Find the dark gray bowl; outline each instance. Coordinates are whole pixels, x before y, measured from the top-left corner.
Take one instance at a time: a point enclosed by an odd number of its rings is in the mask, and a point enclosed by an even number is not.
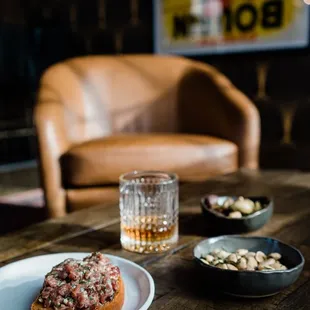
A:
[[[227,294],[234,295],[240,297],[254,298],[271,296],[286,288],[295,282],[302,271],[304,264],[304,259],[301,253],[297,249],[272,238],[264,237],[221,236],[208,239],[201,242],[194,248],[194,255],[195,259],[203,271],[200,275],[205,278],[207,283],[212,278],[212,286]],[[215,267],[206,265],[198,259],[203,255],[217,248],[223,248],[224,250],[232,252],[241,248],[247,249],[250,251],[262,251],[267,254],[274,252],[279,252],[282,256],[281,262],[287,266],[288,270],[268,271],[241,271],[225,270]]]
[[[263,209],[252,214],[241,218],[236,219],[227,217],[218,212],[211,209],[211,205],[215,202],[220,199],[224,199],[229,198],[237,199],[239,197],[231,196],[227,196],[207,195],[201,199],[201,205],[202,211],[206,219],[207,223],[212,229],[214,231],[221,234],[236,234],[249,232],[257,230],[263,226],[268,222],[271,217],[273,213],[273,202],[270,198],[263,196],[258,196],[244,197],[254,201],[259,201],[264,207]]]

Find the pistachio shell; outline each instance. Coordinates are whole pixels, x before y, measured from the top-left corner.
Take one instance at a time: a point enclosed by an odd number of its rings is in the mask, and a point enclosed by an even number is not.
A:
[[[225,262],[224,261],[220,259],[217,259],[213,261],[212,264],[215,265],[221,264]]]
[[[211,205],[211,209],[215,210],[220,209],[223,207],[217,203],[215,203]]]
[[[255,256],[256,261],[259,263],[263,262],[266,258],[266,256],[263,252],[259,251],[258,251]]]
[[[246,259],[242,257],[239,262],[237,266],[238,269],[241,270],[246,270],[247,268],[247,263]]]
[[[219,258],[221,259],[225,259],[231,254],[223,250],[221,251],[217,254],[218,259]]]
[[[246,249],[239,249],[235,252],[241,256],[243,256],[247,254],[248,252],[248,250]]]
[[[258,270],[262,271],[263,270],[265,269],[265,265],[263,263],[259,263],[258,266]]]
[[[276,260],[280,260],[282,256],[281,255],[280,253],[272,253],[268,255],[270,257]]]
[[[231,270],[238,270],[238,268],[231,264],[227,264],[228,269]]]
[[[205,260],[210,263],[213,261],[214,261],[215,258],[211,255],[206,255]]]
[[[269,266],[271,265],[266,265],[263,261],[263,263],[260,263],[258,266],[258,270],[262,271],[265,270],[274,270],[273,267]]]
[[[253,271],[257,270],[264,271],[281,270],[285,270],[288,268],[286,266],[281,264],[279,260],[281,259],[281,254],[276,252],[271,253],[267,255],[261,251],[256,252],[250,252],[246,249],[238,249],[234,252],[230,253],[222,249],[216,248],[211,253],[202,255],[201,260],[204,264],[214,266],[222,269],[235,270],[244,270]]]
[[[248,268],[252,269],[250,270],[255,270],[258,266],[258,264],[255,258],[251,256],[247,258],[247,262]]]
[[[231,263],[237,263],[238,259],[236,254],[232,253],[234,254],[230,254],[227,258],[226,260]]]
[[[227,198],[224,202],[222,206],[224,209],[229,209],[229,208],[234,202],[235,201],[231,198]]]
[[[271,258],[270,258],[266,260],[265,259],[264,264],[268,266],[272,265],[276,262],[275,259]]]
[[[200,259],[204,264],[209,265],[211,264],[206,260],[202,258],[200,258]]]
[[[245,256],[246,258],[251,257],[255,257],[256,253],[254,252],[248,252]]]
[[[216,255],[222,250],[218,248],[217,248],[215,249],[210,253],[214,256],[218,256]]]

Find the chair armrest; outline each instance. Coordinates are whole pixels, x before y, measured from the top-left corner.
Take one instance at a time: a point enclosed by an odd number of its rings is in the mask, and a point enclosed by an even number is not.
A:
[[[42,88],[39,94],[38,102],[35,108],[34,115],[38,139],[39,149],[41,179],[45,194],[45,198],[48,211],[50,217],[59,217],[66,214],[66,198],[65,191],[62,186],[62,181],[61,170],[59,160],[62,154],[67,151],[70,145],[69,141],[66,135],[64,116],[64,111],[61,103],[56,100],[52,97],[50,92],[42,86]]]
[[[260,119],[259,114],[253,102],[235,87],[232,84],[227,78],[212,67],[198,62],[194,62],[185,73],[181,81],[178,94],[180,107],[180,123],[181,131],[193,133],[208,134],[232,141],[238,146],[239,154],[239,167],[243,167],[252,169],[256,169],[258,165],[260,138]]]

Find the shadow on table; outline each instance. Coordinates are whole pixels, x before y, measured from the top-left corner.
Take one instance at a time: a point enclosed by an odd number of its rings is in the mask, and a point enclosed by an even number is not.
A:
[[[46,213],[45,208],[36,208],[24,206],[20,206],[4,204],[0,204],[0,235],[24,228],[28,226],[42,221],[46,219]]]
[[[59,252],[89,252],[98,251],[114,246],[119,245],[120,237],[119,231],[115,231],[97,230],[87,230],[87,227],[80,226],[76,225],[66,225],[62,224],[58,229],[69,228],[74,235],[74,230],[86,230],[85,234],[79,234],[78,236],[62,240],[53,245],[53,250]]]
[[[211,237],[220,235],[220,232],[217,231],[215,227],[206,222],[206,220],[202,214],[192,214],[182,213],[181,215],[180,213],[179,229],[179,233],[182,235],[203,236],[201,237]]]

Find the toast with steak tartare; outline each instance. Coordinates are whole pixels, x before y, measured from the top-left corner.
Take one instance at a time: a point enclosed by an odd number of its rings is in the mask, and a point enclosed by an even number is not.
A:
[[[30,310],[110,310],[120,310],[124,302],[124,287],[119,268],[111,263],[107,257],[100,253],[94,253],[82,260],[68,259],[54,267],[45,277],[43,287],[40,294],[32,305]]]

